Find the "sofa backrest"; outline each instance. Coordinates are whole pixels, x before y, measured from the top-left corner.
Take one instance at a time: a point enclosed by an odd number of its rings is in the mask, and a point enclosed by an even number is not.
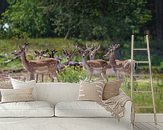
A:
[[[75,83],[38,83],[36,84],[37,100],[42,100],[47,101],[55,105],[57,103],[63,101],[73,101],[78,99],[79,88],[79,84]]]

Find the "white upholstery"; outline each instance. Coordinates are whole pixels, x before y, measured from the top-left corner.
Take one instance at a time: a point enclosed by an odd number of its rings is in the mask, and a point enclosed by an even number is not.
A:
[[[55,116],[62,117],[112,117],[110,112],[106,111],[104,107],[100,106],[98,103],[91,101],[74,101],[72,102],[60,102],[56,104],[55,109]]]
[[[97,113],[96,112],[98,118],[99,117],[105,113],[106,115],[103,117],[110,117],[110,113],[105,111],[104,110],[104,109],[99,106],[94,102],[90,103],[90,102],[83,101],[82,103],[77,102],[79,90],[79,84],[75,83],[36,83],[37,99],[41,101],[45,101],[50,102],[50,104],[53,104],[53,108],[49,107],[44,107],[45,108],[49,108],[45,112],[42,106],[40,109],[39,107],[41,102],[22,102],[13,104],[13,103],[8,106],[6,105],[8,104],[0,104],[0,117],[6,117],[12,115],[12,117],[38,117],[46,117],[53,116],[54,114],[54,107],[56,104],[56,116],[62,117],[64,116],[75,117],[74,113],[75,114],[79,114],[75,116],[77,117],[91,117],[95,116],[95,111],[92,113],[89,112],[89,116],[85,113],[81,113],[85,110],[80,110],[77,108],[84,107],[84,109],[88,109],[92,112],[91,108],[95,108],[100,108],[100,112],[96,109]],[[125,114],[123,118],[125,121],[130,122],[131,111],[131,107],[132,103],[128,101],[125,106]],[[27,110],[22,110],[27,108],[31,105],[31,111]],[[21,109],[21,111],[19,110],[20,113],[16,112],[14,108]],[[66,111],[66,109],[62,110],[60,109],[62,108],[68,108]],[[50,106],[49,103],[47,106]],[[71,108],[68,112],[69,108]],[[75,111],[73,110],[76,109]]]
[[[37,95],[38,100],[42,100],[47,101],[54,105],[55,105],[60,102],[72,102],[77,100],[78,98],[79,91],[79,87],[80,85],[76,83],[37,83],[36,85]],[[125,111],[124,120],[128,120],[126,121],[130,122],[131,113],[131,109],[132,103],[131,101],[128,101],[125,106]],[[59,115],[58,110],[57,112],[54,112]],[[120,91],[120,93],[123,93],[123,91]],[[61,115],[61,110],[60,113]]]
[[[62,101],[66,102],[67,101],[74,101],[78,99],[79,88],[79,84],[75,83],[37,83],[36,86],[37,95],[38,100],[42,100],[47,101],[55,105],[57,103]]]
[[[31,102],[21,102],[5,103],[1,103],[0,106],[0,117],[49,117],[54,116],[54,107],[51,106],[48,102],[42,101],[35,101]]]

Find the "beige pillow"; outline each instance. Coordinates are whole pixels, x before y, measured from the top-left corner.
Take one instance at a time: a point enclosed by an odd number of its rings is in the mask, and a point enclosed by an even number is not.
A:
[[[12,87],[11,81],[9,80],[4,80],[4,79],[0,81],[0,89],[11,89]],[[0,102],[1,100],[1,92],[0,94]]]
[[[105,85],[103,92],[103,99],[106,100],[112,97],[119,95],[119,89],[121,85],[121,81],[117,80],[113,81],[108,81]]]
[[[33,101],[34,99],[32,95],[33,88],[28,88],[24,89],[2,89],[0,90],[1,92],[2,97],[1,100],[2,103],[9,102],[20,102],[29,101]]]
[[[36,81],[34,80],[28,81],[24,81],[16,79],[10,78],[12,86],[13,86],[13,89],[22,89],[29,88],[33,88],[33,92],[32,93],[35,100],[37,100],[36,84]]]
[[[105,81],[101,80],[93,82],[89,82],[83,81],[80,83],[79,93],[79,95],[78,99],[81,100],[97,101],[97,102],[102,100],[102,95],[103,89],[105,85]]]

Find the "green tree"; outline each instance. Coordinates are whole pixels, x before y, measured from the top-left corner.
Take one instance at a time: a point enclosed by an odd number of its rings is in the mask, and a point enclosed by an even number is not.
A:
[[[35,1],[31,0],[18,0],[14,3],[10,3],[10,7],[8,9],[3,15],[3,23],[5,23],[9,24],[9,28],[10,27],[8,31],[9,36],[16,36],[21,37],[24,35],[28,35],[31,37],[37,37],[44,36],[44,35],[46,31],[46,26],[44,21],[42,9],[40,8],[39,7],[39,2],[36,0]]]
[[[119,38],[128,39],[133,32],[137,34],[147,21],[148,22],[151,18],[151,14],[147,7],[148,0],[111,0],[113,1],[107,0],[65,0],[34,0],[36,1],[30,0],[16,0],[16,2],[11,4],[7,11],[3,15],[3,23],[10,23],[10,31],[11,36],[25,33],[32,37],[58,37],[71,38],[76,37],[74,38],[89,39],[115,39]]]

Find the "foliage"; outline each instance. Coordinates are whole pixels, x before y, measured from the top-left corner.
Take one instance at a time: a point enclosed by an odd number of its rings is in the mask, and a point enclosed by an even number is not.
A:
[[[59,74],[59,81],[62,82],[69,82],[73,83],[73,82],[77,83],[81,81],[79,80],[84,80],[86,77],[85,72],[84,74],[84,70],[83,72],[81,68],[77,68],[75,69],[71,67],[68,67],[66,68],[60,73]]]
[[[10,27],[6,29],[4,33],[6,35],[4,36],[13,37],[21,38],[28,37],[34,37],[43,36],[44,32],[46,32],[46,26],[44,22],[42,9],[40,8],[39,7],[39,0],[34,0],[36,1],[30,0],[16,0],[16,2],[11,4],[10,5],[10,6],[3,15],[4,16],[2,22],[1,20],[1,24],[4,25],[6,22],[9,26]]]
[[[1,27],[2,37],[6,38],[6,36],[11,37],[15,36],[20,37],[28,36],[31,37],[58,37],[73,38],[73,37],[85,39],[115,39],[119,38],[129,39],[130,33],[138,33],[145,23],[151,19],[151,13],[147,8],[147,4],[148,0],[140,0],[138,1],[132,0],[124,2],[120,0],[113,1],[107,0],[81,0],[83,1],[75,0],[34,0],[36,1],[30,0],[16,0],[15,4],[14,2],[10,3],[10,6],[3,15],[3,19],[1,21],[1,25],[8,23],[10,28],[6,31]]]

